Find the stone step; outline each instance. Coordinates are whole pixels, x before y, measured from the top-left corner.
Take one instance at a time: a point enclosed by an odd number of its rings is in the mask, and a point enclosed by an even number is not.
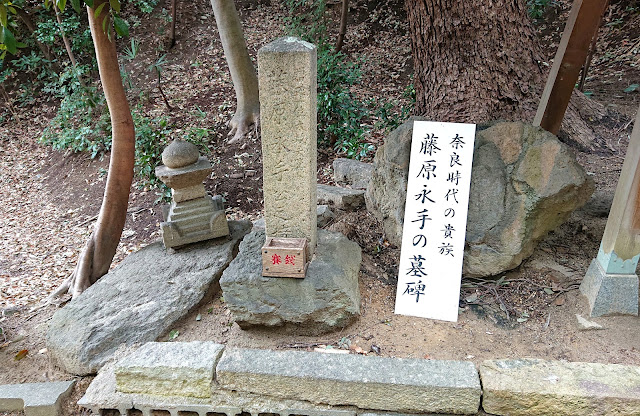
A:
[[[481,393],[479,376],[472,362],[385,358],[350,355],[331,355],[298,351],[278,351],[239,349],[226,349],[217,367],[216,378],[219,385],[225,389],[258,394],[285,399],[295,399],[332,405],[352,405],[364,409],[376,409],[396,412],[474,414],[479,410]]]
[[[626,365],[553,361],[534,359],[507,359],[503,360],[489,360],[482,363],[479,368],[483,389],[483,409],[488,413],[499,415],[547,415],[551,416],[596,415],[640,415],[640,367]]]
[[[70,393],[75,382],[73,379],[69,381],[41,383],[16,384],[6,385],[0,385],[0,411],[24,411],[25,416],[56,416],[60,414],[61,400]]]

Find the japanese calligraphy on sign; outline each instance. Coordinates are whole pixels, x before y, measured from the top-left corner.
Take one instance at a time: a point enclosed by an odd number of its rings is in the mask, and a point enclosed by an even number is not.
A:
[[[449,123],[414,121],[401,253],[396,300],[395,313],[449,321],[457,321],[463,255],[475,133],[475,124]]]

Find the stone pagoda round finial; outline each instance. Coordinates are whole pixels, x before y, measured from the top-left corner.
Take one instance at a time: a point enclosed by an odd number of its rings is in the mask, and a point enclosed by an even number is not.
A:
[[[172,169],[176,169],[188,166],[198,162],[199,156],[199,152],[196,146],[193,144],[184,140],[176,139],[166,147],[162,154],[162,161],[165,166]]]

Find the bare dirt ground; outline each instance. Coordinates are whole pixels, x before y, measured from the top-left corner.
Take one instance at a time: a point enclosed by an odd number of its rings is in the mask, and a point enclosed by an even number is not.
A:
[[[338,332],[319,337],[290,336],[275,330],[241,330],[235,323],[219,293],[173,328],[179,331],[178,341],[204,339],[242,347],[310,349],[327,346],[349,349],[354,353],[388,356],[480,361],[492,358],[526,357],[640,365],[640,319],[636,317],[593,318],[605,328],[599,331],[579,331],[575,314],[588,317],[587,307],[577,288],[592,258],[596,255],[640,100],[640,91],[623,92],[629,86],[640,81],[640,4],[636,1],[613,1],[599,34],[599,42],[584,90],[596,101],[617,112],[616,118],[592,121],[610,150],[607,154],[576,153],[579,161],[594,178],[597,190],[589,202],[540,244],[532,257],[515,270],[488,280],[464,279],[457,324],[393,315],[399,249],[387,243],[380,226],[366,211],[339,214],[329,228],[343,232],[364,248],[360,278],[362,316],[356,323]],[[45,104],[18,123],[0,125],[0,329],[0,384],[70,379],[74,377],[53,365],[47,353],[44,334],[56,306],[39,307],[41,301],[72,272],[79,251],[88,236],[100,206],[108,157],[93,160],[84,155],[58,153],[36,143],[53,112],[53,104]],[[131,32],[141,43],[140,59],[126,65],[140,89],[147,92],[144,111],[151,116],[165,115],[177,130],[193,125],[212,129],[209,157],[215,170],[206,184],[209,191],[226,197],[229,218],[259,218],[262,209],[261,148],[256,135],[237,145],[225,145],[226,126],[235,105],[233,90],[208,2],[181,2],[178,17],[178,44],[167,54],[170,63],[163,74],[164,89],[175,111],[168,113],[146,67],[156,58],[166,24],[158,12],[151,19]],[[352,4],[353,16],[347,36],[346,53],[363,60],[363,82],[355,88],[359,97],[404,101],[402,93],[410,81],[412,63],[407,27],[400,1],[362,2]],[[159,238],[160,207],[155,191],[132,186],[129,214],[114,266],[129,253]],[[238,5],[252,57],[263,44],[283,34],[284,7],[275,1],[245,1]],[[550,64],[571,2],[557,2],[537,26]],[[319,182],[331,183],[331,160],[337,156],[328,149],[319,150]],[[82,414],[74,404],[92,378],[82,378],[65,407],[65,414]],[[385,132],[374,130],[369,139],[374,146],[380,144]]]

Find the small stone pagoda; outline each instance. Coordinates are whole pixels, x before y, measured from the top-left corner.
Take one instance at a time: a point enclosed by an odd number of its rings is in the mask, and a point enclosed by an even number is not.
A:
[[[207,195],[202,181],[212,172],[212,166],[206,157],[200,156],[196,146],[191,143],[181,140],[174,140],[162,153],[163,165],[156,167],[156,176],[172,189],[172,200],[170,206],[164,211],[164,222],[160,224],[164,244],[166,248],[173,248],[192,243],[229,235],[229,229],[224,211],[223,199],[219,195],[212,197]]]

